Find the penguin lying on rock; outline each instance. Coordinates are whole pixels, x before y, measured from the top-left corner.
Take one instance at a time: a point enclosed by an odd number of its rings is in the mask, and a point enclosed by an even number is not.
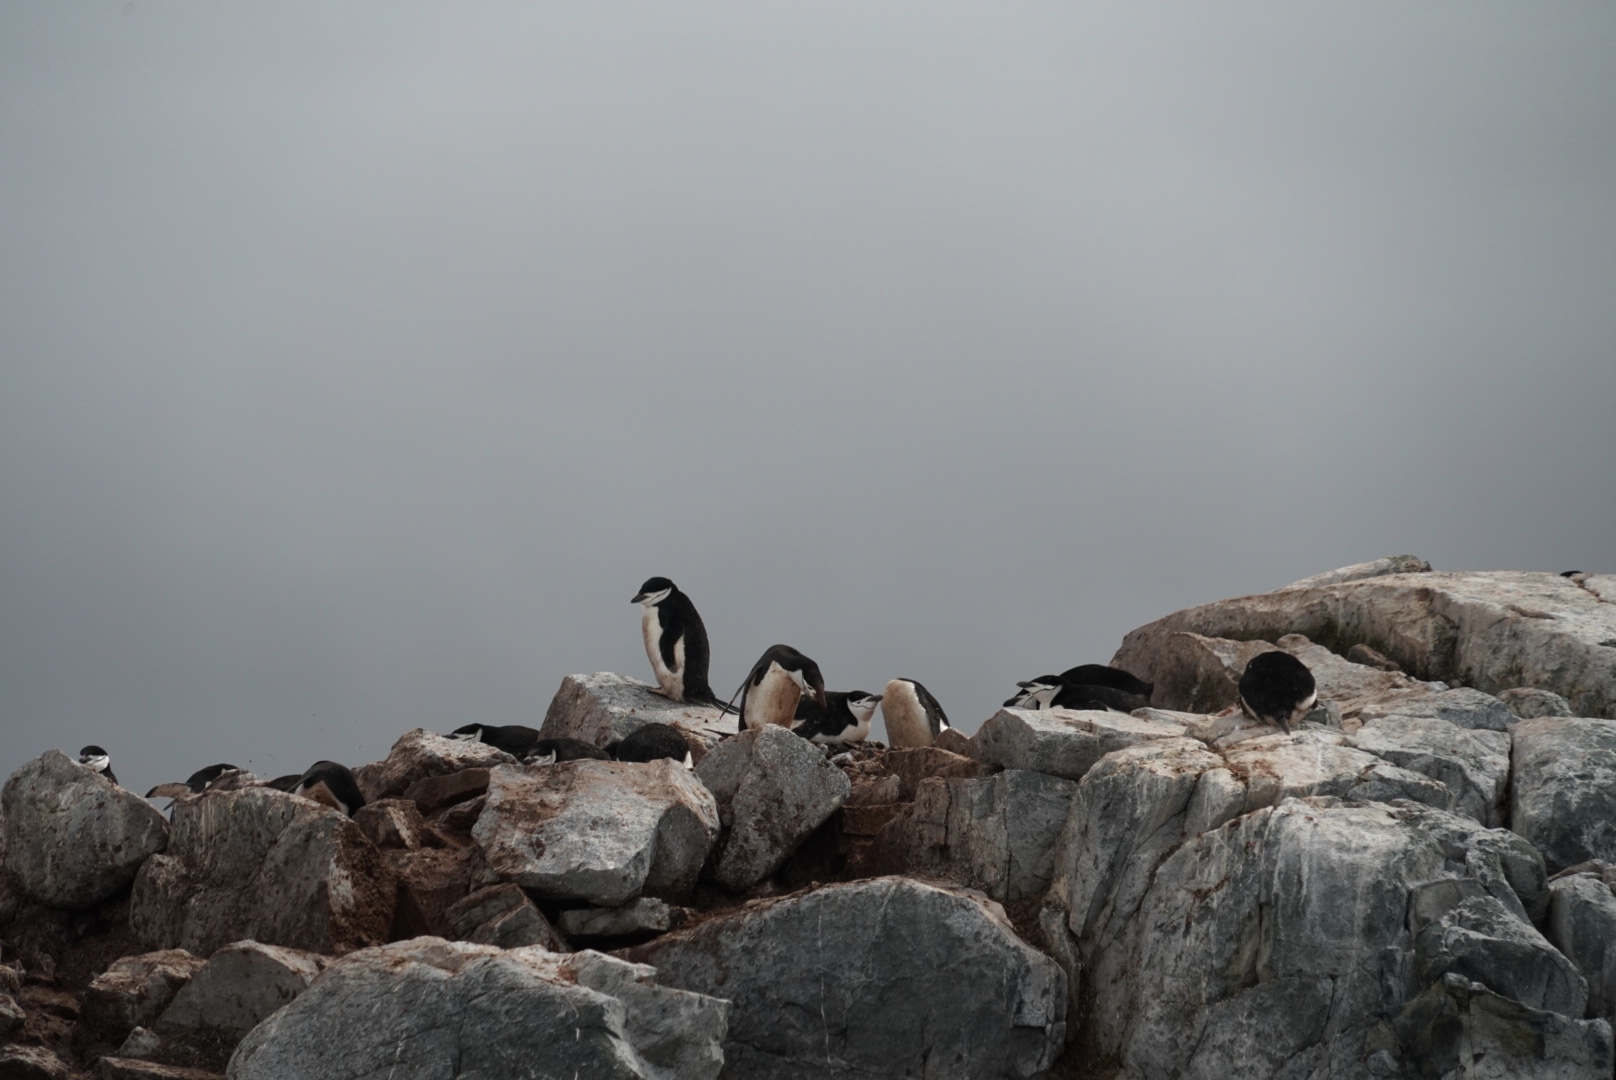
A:
[[[1045,675],[1034,679],[1018,683],[1021,692],[1005,702],[1004,706],[1034,710],[1056,708],[1104,711],[1131,712],[1148,704],[1148,699],[1137,694],[1100,684],[1074,684],[1062,676]]]
[[[521,759],[534,753],[539,740],[539,732],[532,728],[520,725],[497,726],[478,723],[471,723],[460,727],[451,732],[449,737],[465,741],[480,742],[494,747]]]
[[[684,737],[675,727],[659,722],[653,722],[644,725],[622,739],[608,744],[605,750],[615,760],[623,762],[648,762],[663,759],[678,761],[690,767],[692,763],[690,749]]]
[[[810,697],[800,697],[791,730],[818,745],[840,747],[863,741],[868,737],[872,717],[883,696],[860,691],[848,692],[826,692],[823,706]]]
[[[175,782],[159,784],[146,793],[145,798],[177,798],[188,795],[200,794],[225,774],[241,771],[238,767],[230,764],[221,763],[206,767],[194,773],[183,783]]]

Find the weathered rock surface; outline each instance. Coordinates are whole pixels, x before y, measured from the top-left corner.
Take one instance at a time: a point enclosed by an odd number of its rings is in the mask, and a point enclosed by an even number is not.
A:
[[[431,839],[427,825],[416,803],[407,799],[389,798],[366,804],[353,815],[354,822],[376,847],[387,849],[412,849],[421,847]]]
[[[0,1046],[0,1080],[69,1080],[72,1071],[53,1052],[42,1046],[10,1046]]]
[[[121,1043],[134,1028],[151,1026],[176,995],[205,965],[206,961],[182,949],[171,949],[122,958],[116,961],[90,983],[85,995],[81,1022],[92,1037],[113,1045]]]
[[[331,955],[385,941],[392,922],[396,888],[389,864],[352,819],[312,801],[266,787],[180,798],[175,804],[168,852],[148,860],[135,880],[129,919],[136,937],[151,948],[182,948],[207,956],[233,941],[250,940]]]
[[[152,1029],[161,1036],[196,1033],[218,1034],[234,1042],[303,992],[327,963],[323,957],[300,950],[244,941],[234,943],[214,953],[203,968],[180,990]]]
[[[1591,859],[1616,862],[1616,721],[1582,718],[1545,718],[1520,721],[1513,729],[1513,771],[1511,779],[1511,828],[1541,850],[1551,874]]]
[[[488,867],[479,847],[470,846],[463,848],[390,849],[384,852],[399,883],[391,939],[424,936],[455,937],[447,916],[449,907],[480,888],[497,883],[498,879]]]
[[[671,926],[672,912],[665,902],[655,898],[643,897],[617,908],[593,908],[569,910],[561,913],[557,927],[568,937],[626,937],[651,932],[665,931]]]
[[[696,768],[696,776],[716,798],[720,821],[728,828],[712,872],[715,880],[733,891],[743,891],[775,871],[793,851],[845,801],[852,789],[848,776],[829,762],[818,747],[785,728],[771,725],[748,730],[716,746]]]
[[[1450,975],[1497,981],[1497,990],[1580,1013],[1586,991],[1580,978],[1532,927],[1549,899],[1541,859],[1518,836],[1415,803],[1367,804],[1324,798],[1289,799],[1195,834],[1189,824],[1213,822],[1233,810],[1234,794],[1216,754],[1187,740],[1115,754],[1083,780],[1062,846],[1045,931],[1066,933],[1053,947],[1081,972],[1093,1008],[1079,1011],[1079,1038],[1089,1056],[1118,1056],[1128,1076],[1354,1077],[1404,1075],[1402,1042],[1386,1023],[1431,983]]]
[[[1501,691],[1497,696],[1517,718],[1532,719],[1544,716],[1574,716],[1569,702],[1563,697],[1544,689],[1529,687],[1519,687]]]
[[[8,1038],[26,1022],[26,1013],[10,993],[0,993],[0,1038]]]
[[[1600,871],[1570,874],[1552,881],[1550,887],[1552,896],[1547,931],[1548,939],[1574,963],[1588,984],[1587,1016],[1610,1020],[1616,1011],[1616,899],[1607,880],[1611,875],[1607,866]]]
[[[1402,1062],[1388,1049],[1379,1049],[1369,1059],[1369,1075],[1480,1078],[1503,1080],[1604,1080],[1612,1074],[1612,1030],[1605,1020],[1582,1020],[1526,1006],[1497,994],[1459,974],[1450,974],[1411,1003],[1395,1021],[1394,1031],[1401,1044]]]
[[[358,1080],[362,1078],[585,1077],[607,1080],[709,1080],[719,1074],[729,1003],[654,984],[654,971],[595,953],[559,955],[534,947],[503,951],[487,946],[422,938],[353,953],[332,964],[303,995],[249,1034],[229,1062],[230,1080]]]
[[[1042,893],[1050,884],[1054,866],[1054,850],[1068,817],[1077,783],[1050,775],[1023,770],[1007,770],[987,779],[924,779],[909,816],[893,827],[903,830],[908,865],[916,869],[931,869],[962,878],[1000,901],[1018,900]]]
[[[1072,780],[1078,780],[1106,753],[1151,740],[1183,736],[1183,726],[1119,713],[1060,709],[1032,710],[1001,708],[972,738],[974,758],[1006,768],[1035,771]]]
[[[613,672],[566,675],[548,709],[540,733],[544,738],[571,737],[602,747],[651,722],[670,724],[686,734],[696,736],[699,744],[710,747],[724,736],[738,732],[736,715],[724,713],[716,707],[676,703],[655,692],[650,685]]]
[[[1503,825],[1508,792],[1511,740],[1507,733],[1483,729],[1464,729],[1438,718],[1393,716],[1369,721],[1350,737],[1350,744],[1398,766],[1422,774],[1445,785],[1454,797],[1453,809],[1490,827]]]
[[[807,894],[753,904],[735,914],[661,937],[628,953],[656,966],[662,984],[727,997],[735,1003],[726,1044],[726,1075],[757,1080],[782,1080],[843,1075],[876,1077],[923,1076],[945,1080],[1035,1076],[1049,1066],[1063,1045],[1065,979],[1058,965],[1017,938],[1000,907],[978,896],[895,877],[825,887]]]
[[[218,1074],[206,1070],[161,1064],[150,1061],[120,1057],[102,1057],[98,1064],[98,1080],[221,1080]]]
[[[1399,767],[1351,745],[1351,737],[1332,731],[1314,728],[1287,735],[1283,733],[1249,739],[1234,746],[1224,755],[1228,770],[1245,785],[1244,811],[1275,805],[1286,798],[1327,795],[1367,801],[1408,799],[1441,809],[1451,809],[1456,799],[1445,784],[1421,773]]]
[[[148,803],[56,750],[51,750],[15,771],[0,790],[0,864],[28,896],[47,906],[70,909],[85,908],[107,898],[129,884],[148,857],[164,850],[168,837],[167,820]]]
[[[692,887],[719,831],[718,805],[711,794],[691,772],[669,759],[641,764],[583,760],[548,766],[500,766],[491,770],[488,801],[472,832],[494,874],[546,896],[614,907],[643,894],[677,900]]]
[[[1303,579],[1284,587],[1286,589],[1304,589],[1350,582],[1396,574],[1430,572],[1432,568],[1428,562],[1413,555],[1395,555],[1343,567]]]
[[[472,768],[490,768],[496,765],[517,763],[512,756],[484,743],[457,739],[436,734],[425,729],[415,729],[398,738],[384,761],[364,765],[354,770],[355,777],[368,803],[404,795],[411,785],[429,777],[444,776]]]
[[[565,945],[549,922],[518,885],[507,883],[484,888],[467,896],[447,909],[445,916],[455,939],[510,948],[538,945],[552,951],[565,951]]]
[[[977,778],[989,776],[999,770],[997,766],[934,745],[925,748],[891,749],[884,755],[883,764],[892,775],[886,779],[896,780],[896,789],[891,792],[892,798],[883,801],[913,800],[921,781],[927,777],[952,778]]]
[[[1616,649],[1600,644],[1616,638],[1616,607],[1579,583],[1548,573],[1512,572],[1465,573],[1399,573],[1324,584],[1302,583],[1270,593],[1226,600],[1180,611],[1130,632],[1112,662],[1148,680],[1162,682],[1157,673],[1168,638],[1180,632],[1245,641],[1276,641],[1288,634],[1301,634],[1339,654],[1362,642],[1389,657],[1414,677],[1469,686],[1491,694],[1519,686],[1541,687],[1565,697],[1580,716],[1616,716]]]

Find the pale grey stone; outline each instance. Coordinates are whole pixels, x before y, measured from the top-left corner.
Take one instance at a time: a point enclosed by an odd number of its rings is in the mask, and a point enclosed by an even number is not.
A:
[[[1513,771],[1511,781],[1511,828],[1541,851],[1552,873],[1592,859],[1616,862],[1616,720],[1546,717],[1517,722],[1513,730]]]
[[[666,931],[671,925],[672,912],[665,902],[657,898],[643,897],[617,908],[599,908],[577,909],[561,912],[557,926],[567,937],[624,937],[650,932]]]
[[[738,733],[737,717],[712,706],[675,703],[639,680],[609,672],[566,675],[550,704],[540,730],[542,738],[571,737],[600,746],[625,737],[647,723],[667,723],[710,747],[723,738]]]
[[[1322,729],[1310,729],[1288,735],[1281,733],[1244,741],[1224,754],[1229,768],[1246,785],[1246,811],[1277,804],[1287,798],[1328,795],[1367,801],[1408,799],[1442,809],[1450,809],[1455,801],[1452,792],[1443,783],[1417,772],[1391,765],[1374,755],[1351,746],[1349,736]]]
[[[1184,726],[1115,712],[1058,709],[1032,710],[1001,708],[972,738],[972,757],[1007,768],[1034,771],[1077,781],[1106,753],[1157,739],[1176,738],[1185,734]]]
[[[1587,983],[1570,960],[1555,949],[1536,929],[1494,897],[1486,894],[1479,882],[1461,879],[1461,883],[1442,881],[1422,886],[1410,908],[1415,936],[1414,973],[1420,985],[1429,985],[1452,971],[1527,1006],[1581,1018],[1589,996]],[[1443,894],[1440,900],[1428,903],[1421,892]]]
[[[384,761],[363,765],[353,771],[367,803],[402,796],[413,784],[430,777],[448,775],[472,768],[488,768],[502,764],[516,764],[516,758],[483,742],[458,739],[418,728],[399,737]]]
[[[850,781],[815,745],[781,726],[768,725],[748,730],[719,744],[696,766],[696,775],[714,795],[727,832],[712,873],[715,880],[733,891],[743,891],[775,871],[800,844],[844,803],[851,791]]]
[[[1406,1070],[1398,1075],[1464,1080],[1608,1080],[1613,1071],[1612,1027],[1603,1019],[1583,1020],[1533,1008],[1506,998],[1453,972],[1405,1007],[1395,1022]]]
[[[88,907],[110,897],[131,882],[147,858],[164,850],[168,840],[168,824],[161,813],[137,796],[55,749],[19,767],[0,790],[0,866],[33,900],[51,907],[73,909]]]
[[[566,951],[565,946],[554,928],[522,889],[515,884],[504,883],[489,886],[465,896],[445,909],[445,919],[455,939],[508,948],[539,946],[555,951]]]
[[[1187,809],[1184,829],[1186,836],[1197,835],[1218,827],[1245,812],[1246,786],[1228,768],[1212,768],[1200,774]]]
[[[1503,825],[1510,770],[1511,737],[1505,732],[1483,729],[1464,729],[1440,718],[1407,716],[1393,716],[1369,721],[1351,736],[1350,744],[1398,766],[1417,772],[1443,783],[1455,797],[1453,809],[1490,827]]]
[[[176,1034],[210,1033],[237,1040],[303,992],[325,966],[326,958],[305,951],[242,940],[217,951],[182,989],[158,1019],[153,1030],[162,1037]]]
[[[26,1013],[10,993],[0,993],[0,1038],[9,1038],[26,1020]]]
[[[670,759],[638,764],[581,759],[549,766],[499,766],[491,770],[487,802],[472,832],[495,875],[546,896],[614,907],[644,893],[676,900],[692,887],[719,831],[718,805],[694,773]]]
[[[1366,722],[1393,716],[1432,718],[1466,729],[1506,732],[1518,721],[1518,717],[1499,699],[1475,689],[1459,687],[1445,690],[1429,690],[1369,702],[1359,712],[1360,719]]]
[[[913,809],[905,823],[908,866],[961,878],[1000,902],[1035,896],[1048,888],[1054,871],[1054,849],[1069,814],[1076,783],[1053,776],[1024,770],[1007,770],[987,778],[929,778],[922,781]]]
[[[1603,878],[1596,874],[1573,874],[1550,882],[1552,897],[1547,929],[1548,939],[1574,963],[1588,983],[1589,991],[1587,1015],[1611,1019],[1616,1010],[1616,896]]]
[[[142,1060],[154,1057],[162,1046],[162,1038],[147,1028],[138,1026],[132,1029],[119,1047],[118,1056],[129,1059]]]
[[[597,1080],[714,1080],[721,1065],[729,1003],[655,985],[652,971],[595,953],[557,954],[533,947],[510,950],[425,937],[355,952],[334,962],[301,996],[249,1033],[232,1055],[227,1074],[230,1080],[369,1080],[436,1080],[517,1077],[586,1077]]]
[[[1282,588],[1287,589],[1309,589],[1321,586],[1339,584],[1395,574],[1430,572],[1432,568],[1430,563],[1416,556],[1404,554],[1391,556],[1347,566],[1299,580]]]
[[[231,942],[250,940],[331,955],[386,940],[391,927],[397,886],[390,865],[351,818],[313,801],[269,788],[250,788],[181,798],[175,802],[169,849],[147,861],[136,879],[131,899],[130,925],[137,938],[151,948],[182,948],[207,956]]]
[[[1497,696],[1517,718],[1532,719],[1544,716],[1570,716],[1574,714],[1568,701],[1563,697],[1550,691],[1533,687],[1518,687],[1501,691]]]
[[[120,1043],[133,1028],[151,1026],[176,995],[205,966],[206,961],[182,949],[171,949],[122,958],[114,962],[91,982],[86,990],[81,1013],[81,1023],[92,1036],[106,1043]]]
[[[894,877],[828,886],[802,895],[760,902],[685,931],[673,932],[628,952],[632,958],[655,964],[661,984],[728,997],[735,1003],[725,1049],[726,1075],[756,1080],[804,1080],[828,1076],[915,1077],[956,1080],[1035,1076],[1048,1068],[1064,1044],[1065,977],[1056,963],[1019,940],[999,906],[979,895]]]

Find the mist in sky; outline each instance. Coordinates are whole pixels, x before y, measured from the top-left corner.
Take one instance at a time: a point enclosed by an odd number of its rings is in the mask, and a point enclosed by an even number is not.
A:
[[[538,722],[565,673],[612,669],[650,680],[631,597],[647,576],[669,575],[697,602],[713,639],[713,686],[727,695],[765,646],[785,641],[818,660],[832,689],[877,691],[894,675],[922,679],[969,732],[1024,678],[1110,657],[1126,630],[1174,610],[1386,554],[1412,552],[1445,569],[1616,570],[1616,9],[1608,4],[954,4],[228,5],[134,1],[0,6],[0,774],[49,748],[101,743],[134,790],[225,760],[274,776],[322,759],[374,761],[408,728]]]

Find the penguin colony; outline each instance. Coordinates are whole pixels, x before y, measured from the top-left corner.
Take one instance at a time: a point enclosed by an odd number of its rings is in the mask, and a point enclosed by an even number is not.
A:
[[[642,639],[660,694],[675,702],[711,706],[737,714],[740,731],[778,724],[831,752],[867,740],[876,709],[881,709],[891,747],[930,747],[950,725],[942,706],[920,681],[892,678],[878,695],[862,691],[827,691],[819,665],[794,647],[777,643],[764,651],[729,701],[720,700],[709,685],[710,647],[705,626],[690,597],[665,576],[648,579],[630,602],[641,606]],[[450,732],[452,738],[484,743],[511,754],[525,764],[543,766],[584,759],[642,762],[669,759],[692,765],[690,748],[681,732],[667,724],[650,723],[602,748],[573,738],[541,738],[538,731],[527,726],[471,723]],[[1105,665],[1082,664],[1060,673],[1022,681],[1004,706],[1037,710],[1053,708],[1129,712],[1147,706],[1154,687],[1126,671]],[[1259,654],[1249,662],[1238,684],[1239,708],[1248,718],[1291,731],[1317,702],[1316,682],[1307,667],[1288,653],[1276,650]],[[245,781],[308,797],[351,816],[366,803],[352,772],[340,763],[322,759],[303,772],[264,781]],[[145,798],[177,798],[198,794],[244,773],[237,766],[221,763],[198,770],[184,781],[156,785]],[[107,750],[93,744],[82,749],[77,763],[117,783]]]

